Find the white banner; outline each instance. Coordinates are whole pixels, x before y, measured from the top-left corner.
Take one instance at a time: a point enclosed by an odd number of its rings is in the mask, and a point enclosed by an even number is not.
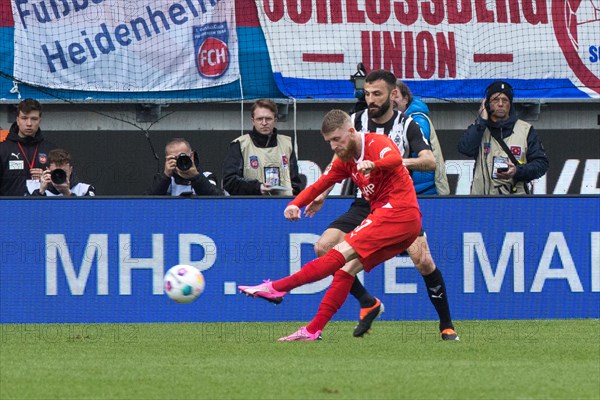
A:
[[[235,26],[235,0],[210,1],[198,0],[167,1],[163,0],[13,0],[12,5],[15,27],[15,39],[14,76],[24,82],[50,88],[91,91],[116,91],[129,92],[201,89],[229,83],[239,79],[238,42]]]
[[[399,79],[420,81],[442,80],[446,81],[490,79],[563,80],[593,97],[600,97],[600,0],[520,0],[508,1],[486,0],[347,0],[329,1],[307,0],[255,0],[261,25],[265,35],[274,71],[284,79],[313,80],[347,80],[349,75],[355,72],[357,63],[362,62],[368,71],[381,68],[392,71]],[[555,83],[546,87],[564,88],[564,84]],[[531,89],[540,89],[540,81],[532,84]],[[297,89],[304,81],[293,81]]]

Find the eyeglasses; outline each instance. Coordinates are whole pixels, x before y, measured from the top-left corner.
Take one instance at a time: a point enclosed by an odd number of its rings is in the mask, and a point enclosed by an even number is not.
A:
[[[259,122],[272,123],[275,119],[276,118],[270,117],[253,117],[252,119],[255,121]]]
[[[499,96],[490,100],[490,103],[495,104],[499,104],[500,102],[505,103],[509,103],[509,101],[508,97],[503,97]]]

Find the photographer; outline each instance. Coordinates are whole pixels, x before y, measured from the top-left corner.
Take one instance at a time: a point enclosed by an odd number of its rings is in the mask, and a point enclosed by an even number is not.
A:
[[[147,194],[152,195],[191,196],[219,196],[224,194],[218,187],[214,174],[208,172],[200,173],[197,168],[198,163],[197,154],[192,150],[188,141],[182,138],[175,138],[166,144],[165,149],[165,162],[164,171],[155,175],[153,184]]]
[[[27,194],[33,196],[61,196],[65,197],[78,196],[95,196],[95,188],[91,185],[79,182],[73,172],[73,167],[70,153],[62,149],[54,149],[49,152],[47,158],[48,168],[42,173],[39,181],[33,180],[27,181]]]

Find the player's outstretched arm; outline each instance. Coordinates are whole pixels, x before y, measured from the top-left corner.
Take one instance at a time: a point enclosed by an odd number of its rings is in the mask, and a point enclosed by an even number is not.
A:
[[[288,205],[284,211],[284,217],[288,220],[292,221],[296,221],[300,219],[301,217],[300,208],[294,205]]]
[[[322,193],[318,196],[305,208],[304,215],[307,217],[312,218],[323,206],[326,198],[334,187],[334,185],[332,185]]]

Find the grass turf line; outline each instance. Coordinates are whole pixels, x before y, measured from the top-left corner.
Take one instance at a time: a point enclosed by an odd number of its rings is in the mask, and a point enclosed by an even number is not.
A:
[[[435,321],[403,322],[377,321],[371,334],[362,339],[352,337],[353,322],[335,322],[328,325],[320,342],[279,343],[275,340],[296,330],[301,323],[98,324],[38,325],[0,325],[0,399],[191,399],[195,398],[218,399],[442,399],[598,399],[600,395],[600,319],[580,320],[486,321],[458,321],[457,326],[461,342],[441,342]]]

